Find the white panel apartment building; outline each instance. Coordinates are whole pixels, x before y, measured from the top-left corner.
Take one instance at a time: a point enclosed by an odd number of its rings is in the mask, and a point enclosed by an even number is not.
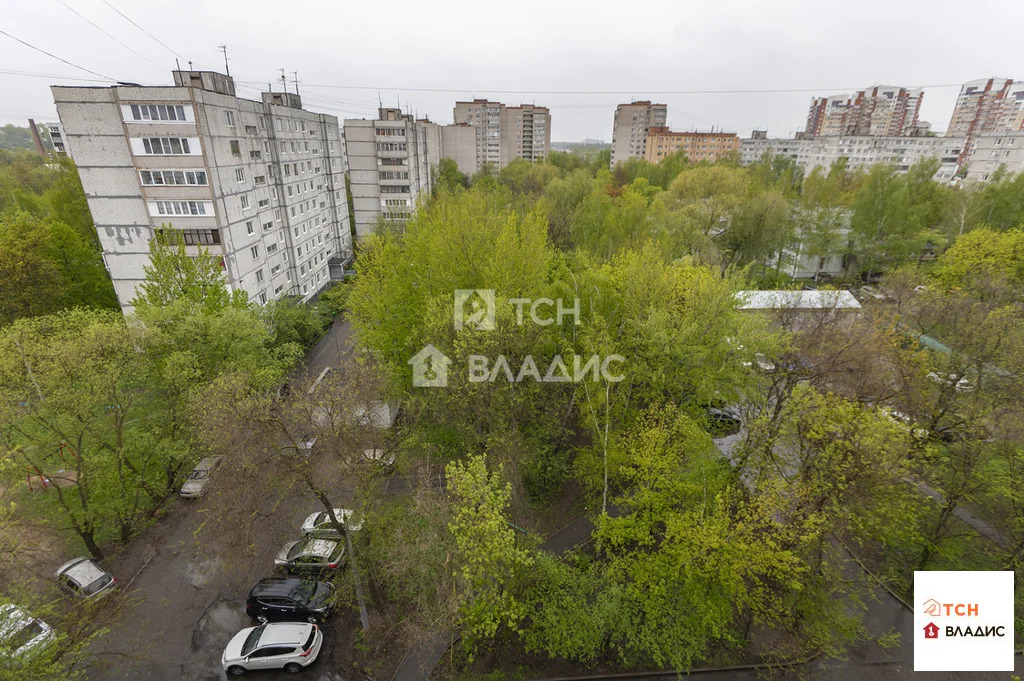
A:
[[[965,138],[939,137],[834,136],[794,139],[768,139],[764,131],[755,131],[753,138],[741,140],[741,162],[746,165],[758,161],[766,151],[791,157],[809,174],[815,167],[822,167],[826,170],[841,157],[846,157],[850,168],[865,168],[878,163],[895,164],[899,170],[904,171],[919,160],[931,157],[939,157],[941,165],[934,179],[944,182],[951,180],[957,171],[959,158]]]
[[[1009,173],[1018,173],[1024,171],[1024,130],[1010,132],[999,132],[983,134],[975,138],[975,144],[967,161],[967,180],[988,181],[1001,166]]]
[[[453,112],[455,126],[471,126],[475,129],[476,143],[476,171],[488,163],[500,169],[513,160],[520,158],[533,161],[545,159],[550,150],[551,134],[551,118],[549,108],[526,104],[516,107],[509,107],[502,103],[481,99],[456,102]],[[444,156],[450,156],[445,148]]]
[[[158,229],[181,231],[188,251],[195,255],[202,247],[221,257],[228,285],[262,304],[289,294],[308,300],[330,282],[329,261],[338,266],[351,257],[351,239],[344,184],[344,150],[337,117],[302,110],[298,94],[263,93],[262,102],[237,98],[231,77],[209,71],[174,71],[175,86],[51,87],[69,151],[76,163],[120,305],[128,312],[149,260],[149,243]]]
[[[405,222],[414,210],[421,195],[430,193],[433,186],[432,172],[438,153],[428,149],[428,139],[435,140],[440,138],[433,123],[419,121],[395,108],[380,108],[377,120],[345,119],[344,128],[351,190],[353,198],[353,217],[357,238],[361,239],[371,234],[381,217],[391,221]]]
[[[611,166],[631,158],[644,158],[648,134],[651,127],[665,127],[667,118],[667,104],[653,104],[648,100],[618,105],[614,115],[611,157]]]

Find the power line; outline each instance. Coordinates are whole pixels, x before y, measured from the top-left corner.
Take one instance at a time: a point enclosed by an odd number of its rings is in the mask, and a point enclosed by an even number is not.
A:
[[[143,28],[111,4],[107,0],[103,0],[104,4],[105,4],[116,12],[134,26],[168,50],[173,54],[183,60],[186,59]]]
[[[105,83],[110,81],[110,79],[106,79],[66,76],[64,75],[22,71],[5,69],[0,69],[0,74],[51,79],[67,80],[87,82],[101,82]]]
[[[63,0],[58,0],[65,8],[75,14],[98,30],[142,59],[160,70],[165,70],[165,67],[159,65],[149,59],[113,35],[64,2]]]
[[[599,91],[537,90],[510,90],[471,88],[430,88],[367,86],[332,84],[321,84],[303,83],[307,87],[314,87],[344,89],[447,93],[473,93],[545,95],[611,95],[622,96],[633,95],[641,92],[647,95],[692,95],[801,93],[831,91],[857,91],[857,87],[777,88],[745,89],[668,90],[648,90],[642,89]],[[936,88],[961,87],[963,83],[914,86],[922,88]]]
[[[35,46],[28,43],[0,29],[0,34],[4,35],[34,50],[44,54],[63,63],[83,71],[100,77],[108,81],[112,81],[117,82],[116,79],[112,78],[73,63]]]

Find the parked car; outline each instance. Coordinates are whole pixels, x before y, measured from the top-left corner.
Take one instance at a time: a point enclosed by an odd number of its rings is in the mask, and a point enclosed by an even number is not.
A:
[[[326,511],[321,511],[313,513],[306,518],[301,527],[301,531],[303,535],[315,534],[337,536],[337,533],[332,526],[330,516]],[[335,515],[340,522],[350,530],[357,531],[361,529],[362,521],[349,520],[352,518],[354,511],[342,508],[333,509]]]
[[[932,380],[943,385],[953,385],[955,392],[968,392],[974,389],[973,384],[965,378],[960,378],[956,381],[954,375],[942,372],[931,372],[926,375]]]
[[[300,453],[308,454],[312,450],[318,439],[316,434],[310,430],[302,433],[296,446]]]
[[[58,583],[67,591],[79,597],[89,599],[98,598],[111,592],[116,586],[116,579],[91,558],[79,557],[63,565],[55,572]]]
[[[55,637],[53,629],[43,621],[35,618],[23,609],[13,604],[0,605],[0,661],[5,657],[20,657],[26,655],[34,650],[39,650]]]
[[[335,535],[310,534],[305,536],[300,540],[286,544],[279,553],[274,564],[290,572],[317,572],[330,571],[338,568],[342,564],[345,551],[345,542]]]
[[[290,577],[272,577],[261,580],[253,588],[246,599],[246,612],[249,617],[263,621],[306,621],[315,623],[324,621],[335,605],[335,587],[326,582]]]
[[[727,407],[708,407],[707,412],[708,420],[712,437],[723,437],[737,433],[740,431],[742,424],[740,414],[734,409]]]
[[[229,675],[240,676],[251,670],[282,669],[290,673],[298,673],[315,661],[322,647],[323,635],[318,626],[310,623],[268,623],[240,630],[228,643],[222,655],[222,667]]]
[[[209,481],[210,476],[223,460],[223,456],[213,456],[204,458],[197,464],[184,483],[180,491],[181,498],[198,498],[204,495]]]
[[[387,472],[393,469],[396,460],[396,456],[394,452],[375,448],[368,448],[363,450],[363,458],[383,472]]]

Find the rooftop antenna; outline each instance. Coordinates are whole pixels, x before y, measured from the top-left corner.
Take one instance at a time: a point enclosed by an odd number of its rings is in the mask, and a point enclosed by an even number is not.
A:
[[[277,69],[281,72],[281,77],[283,92],[287,93],[286,78],[285,70],[286,69],[282,68]]]
[[[178,59],[177,56],[175,60],[176,66],[176,70],[178,71],[182,70],[180,68],[180,64]]]
[[[192,60],[189,60],[188,63],[190,72],[191,71],[193,70],[193,64]]]
[[[223,53],[224,58],[225,70],[225,74],[230,77],[230,72],[228,64],[229,60],[227,54],[227,48],[226,44],[221,44],[218,49]]]
[[[295,95],[299,95],[297,72],[298,71],[293,71],[293,79],[295,86]]]

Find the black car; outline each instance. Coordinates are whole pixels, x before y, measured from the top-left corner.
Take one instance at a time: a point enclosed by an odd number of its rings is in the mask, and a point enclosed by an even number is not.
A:
[[[246,612],[249,617],[263,621],[295,621],[322,622],[329,614],[335,604],[335,589],[331,584],[307,579],[281,577],[263,579],[250,591],[246,603]]]
[[[735,434],[741,430],[742,422],[740,414],[735,408],[725,407],[708,407],[707,412],[710,433],[713,437],[717,438]]]

